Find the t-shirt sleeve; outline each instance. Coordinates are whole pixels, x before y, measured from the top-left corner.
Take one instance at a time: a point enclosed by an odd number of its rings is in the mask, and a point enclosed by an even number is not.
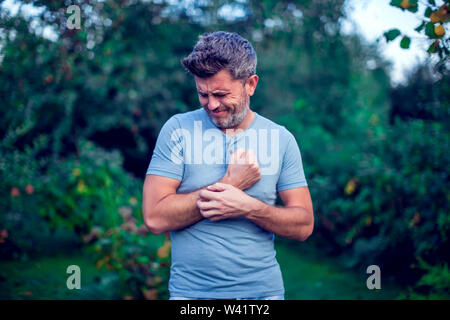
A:
[[[294,136],[288,131],[287,142],[284,155],[282,161],[282,165],[280,174],[279,179],[277,183],[277,191],[281,191],[295,188],[307,186],[307,182],[305,176],[302,163],[301,153]]]
[[[184,170],[183,143],[182,133],[183,131],[180,127],[179,122],[174,115],[164,124],[158,136],[151,160],[146,174],[151,174],[163,176],[176,179],[181,181],[183,176]]]

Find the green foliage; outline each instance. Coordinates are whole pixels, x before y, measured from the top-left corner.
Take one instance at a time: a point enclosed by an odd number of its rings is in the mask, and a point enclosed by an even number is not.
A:
[[[174,113],[189,110],[183,99],[192,91],[192,82],[187,82],[185,72],[180,66],[180,59],[195,40],[200,28],[185,21],[186,27],[179,28],[179,22],[173,22],[170,17],[164,17],[163,11],[168,5],[152,5],[141,2],[135,5],[119,6],[112,2],[91,1],[82,5],[83,10],[91,10],[93,14],[83,16],[83,29],[71,31],[54,22],[66,20],[65,12],[59,10],[61,5],[44,3],[46,10],[32,22],[42,26],[51,26],[57,31],[62,29],[57,41],[47,40],[31,28],[32,19],[16,16],[1,15],[4,35],[2,42],[2,62],[0,96],[1,103],[0,135],[5,137],[11,145],[20,148],[25,145],[30,145],[37,136],[44,135],[49,139],[46,152],[55,157],[74,152],[78,141],[82,139],[93,141],[103,147],[119,149],[125,157],[125,168],[139,176],[144,175],[149,150],[155,140],[162,123]],[[171,90],[177,86],[180,90]]]
[[[53,232],[59,235],[67,233],[64,228],[60,228],[59,232],[51,228],[46,221],[37,212],[39,202],[43,199],[39,193],[46,187],[45,182],[41,180],[41,173],[50,162],[46,158],[36,159],[39,153],[46,144],[46,139],[36,139],[34,146],[28,146],[22,151],[10,149],[4,143],[6,139],[0,142],[0,178],[3,182],[0,186],[0,224],[3,234],[0,248],[1,258],[21,257],[26,258],[26,254],[43,253],[44,246],[47,252],[52,252],[53,243]],[[73,237],[68,236],[68,243],[73,242]],[[61,242],[65,242],[61,236]],[[36,245],[38,243],[43,245]]]
[[[397,119],[392,127],[378,127],[380,134],[375,130],[374,144],[370,146],[361,153],[355,155],[355,171],[346,166],[339,172],[332,172],[332,180],[336,182],[336,188],[329,188],[328,193],[319,193],[323,188],[328,186],[324,177],[319,177],[321,182],[317,191],[311,187],[317,215],[316,231],[319,236],[319,242],[326,242],[326,246],[334,244],[333,251],[343,253],[349,266],[377,264],[383,269],[391,274],[396,274],[398,282],[413,283],[417,278],[417,272],[411,267],[420,257],[432,264],[447,262],[450,243],[450,215],[448,187],[448,180],[445,168],[450,161],[449,155],[441,146],[448,146],[450,142],[447,122],[436,122],[417,119],[404,122]]]
[[[425,25],[425,33],[429,38],[436,39],[437,37],[434,30],[434,24],[430,22],[427,22]]]
[[[411,39],[409,37],[405,36],[404,36],[401,41],[400,44],[401,48],[406,49],[408,49],[410,45]]]
[[[419,8],[419,4],[417,0],[392,0],[390,3],[391,6],[396,7],[404,11],[409,11],[415,14],[420,22],[419,26],[414,29],[417,33],[422,34],[422,30],[426,38],[430,43],[427,53],[432,54],[437,53],[440,59],[439,68],[438,68],[441,73],[445,73],[448,67],[446,63],[448,57],[450,53],[449,48],[449,37],[445,28],[450,20],[450,0],[444,0],[442,5],[438,6],[435,1],[428,1],[428,4],[424,3],[420,3],[420,5],[425,6],[423,13],[418,13]],[[392,29],[384,34],[387,42],[391,41],[401,34],[398,29]],[[400,43],[400,47],[404,49],[409,49],[410,38],[405,35]]]
[[[32,156],[37,151],[27,147],[25,152],[16,151],[9,153],[3,150],[1,178],[4,182],[1,203],[3,203],[0,224],[2,228],[0,251],[3,258],[13,257],[26,259],[29,254],[34,256],[51,253],[56,238],[58,238],[58,248],[66,250],[83,243],[89,247],[97,262],[96,267],[103,271],[105,281],[114,283],[115,294],[121,298],[148,299],[167,298],[168,262],[170,242],[162,243],[163,238],[150,235],[143,223],[141,205],[142,201],[141,182],[124,171],[122,167],[122,159],[118,152],[106,152],[89,142],[81,141],[78,145],[78,154],[57,162],[50,161],[43,166],[39,165]],[[66,243],[66,248],[62,248],[62,242]]]
[[[343,0],[303,1],[257,1],[239,2],[244,18],[220,17],[218,9],[232,2],[212,1],[205,4],[190,1],[183,8],[166,2],[124,1],[119,5],[112,1],[75,1],[83,13],[81,30],[68,30],[61,22],[67,18],[59,2],[31,1],[45,10],[37,17],[9,16],[1,11],[0,128],[0,210],[0,251],[3,258],[44,249],[61,233],[71,234],[67,240],[90,247],[98,260],[97,265],[119,283],[121,298],[166,298],[170,241],[147,234],[140,209],[142,182],[125,171],[143,177],[159,130],[170,115],[198,108],[194,83],[180,65],[180,59],[189,53],[199,34],[214,30],[235,31],[250,39],[258,54],[258,88],[252,99],[252,109],[286,127],[295,135],[299,144],[316,214],[316,227],[311,241],[330,253],[343,254],[349,266],[377,264],[384,270],[412,282],[422,276],[411,266],[421,259],[434,268],[446,264],[449,247],[448,145],[448,121],[449,81],[445,75],[439,80],[419,77],[398,88],[390,88],[386,62],[380,56],[375,46],[364,43],[355,36],[345,36],[340,33]],[[416,30],[432,40],[429,51],[446,54],[448,35],[438,35],[446,21],[433,1],[429,1],[429,9]],[[392,1],[392,5],[414,12],[420,4],[416,1]],[[57,34],[56,40],[47,40],[37,30],[49,25]],[[385,32],[386,40],[391,41],[402,35],[398,29]],[[422,280],[437,286],[434,269],[425,269],[431,275]],[[410,39],[403,35],[400,46],[410,48]]]
[[[384,33],[384,35],[387,41],[392,41],[400,35],[402,35],[401,34],[400,30],[396,29],[392,29]]]
[[[168,291],[167,284],[169,275],[170,257],[170,241],[160,236],[150,235],[146,227],[142,222],[142,213],[140,209],[124,206],[118,210],[123,219],[121,224],[106,230],[100,227],[94,227],[89,234],[85,235],[84,241],[90,245],[90,250],[96,258],[96,265],[98,269],[107,272],[113,272],[117,275],[116,294],[123,299],[146,299],[150,300],[161,299],[168,299]]]
[[[400,257],[405,260],[406,256],[398,257],[398,249],[402,247],[405,253],[410,252],[410,258],[424,256],[430,261],[435,261],[445,257],[445,252],[450,243],[449,217],[449,210],[446,191],[447,184],[442,165],[450,160],[440,147],[449,143],[448,135],[442,123],[428,123],[418,120],[407,123],[399,123],[387,132],[385,141],[380,145],[380,153],[370,166],[372,173],[367,176],[361,177],[357,190],[347,194],[354,202],[348,208],[355,220],[351,222],[351,227],[344,238],[348,244],[358,239],[377,239],[379,245],[374,248],[386,262],[393,263]],[[398,141],[394,145],[391,141]]]
[[[418,1],[416,0],[391,0],[390,5],[396,7],[400,8],[400,9],[409,11],[414,13],[418,11]]]
[[[425,271],[425,273],[414,286],[409,288],[407,293],[401,295],[398,299],[408,299],[423,300],[428,299],[432,300],[441,299],[446,300],[450,299],[450,271],[447,263],[431,266],[421,259],[419,259],[419,268]]]
[[[136,206],[140,195],[140,181],[132,177],[123,170],[121,156],[116,152],[107,153],[88,142],[79,142],[79,154],[59,161],[42,159],[37,160],[35,155],[39,150],[39,145],[34,148],[27,148],[22,152],[15,150],[10,153],[6,147],[0,149],[2,156],[0,175],[3,182],[2,187],[2,224],[9,232],[11,242],[15,239],[16,233],[20,233],[19,240],[29,242],[29,234],[32,239],[38,238],[41,233],[61,229],[69,230],[80,236],[89,231],[95,224],[106,228],[118,225],[119,220],[118,209],[122,205],[131,203]],[[25,249],[23,244],[16,246]]]

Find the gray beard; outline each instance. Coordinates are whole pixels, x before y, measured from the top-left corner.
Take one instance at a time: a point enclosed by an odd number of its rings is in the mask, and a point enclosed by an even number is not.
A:
[[[240,124],[245,118],[249,110],[249,103],[247,102],[245,107],[240,111],[236,113],[231,114],[230,117],[224,120],[218,121],[218,120],[211,117],[211,118],[217,127],[221,129],[228,129],[233,128]]]

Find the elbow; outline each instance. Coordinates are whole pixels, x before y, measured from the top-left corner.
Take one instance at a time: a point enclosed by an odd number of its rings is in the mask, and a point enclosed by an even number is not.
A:
[[[145,219],[145,224],[150,232],[155,235],[159,235],[165,233],[165,230],[154,220],[156,219]]]
[[[297,240],[301,241],[302,242],[306,241],[312,234],[314,229],[314,218],[313,213],[311,216],[312,218],[309,224],[305,226],[302,227],[299,233],[299,236]]]
[[[144,207],[143,214],[144,222],[146,226],[151,233],[155,235],[159,235],[165,233],[166,231],[163,227],[161,222],[160,220],[155,213],[150,210],[145,210],[145,208]]]
[[[146,225],[150,232],[151,233],[155,235],[160,235],[164,233],[163,229],[148,223],[146,223]]]
[[[299,234],[299,236],[297,240],[303,242],[305,241],[312,235],[313,231],[313,225],[309,226],[308,227],[308,228],[303,229]]]

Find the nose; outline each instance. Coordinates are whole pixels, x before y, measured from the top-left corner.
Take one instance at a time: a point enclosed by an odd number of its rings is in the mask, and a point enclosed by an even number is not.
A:
[[[209,110],[213,110],[220,106],[220,102],[212,96],[209,96],[208,100],[208,104],[207,105]]]

